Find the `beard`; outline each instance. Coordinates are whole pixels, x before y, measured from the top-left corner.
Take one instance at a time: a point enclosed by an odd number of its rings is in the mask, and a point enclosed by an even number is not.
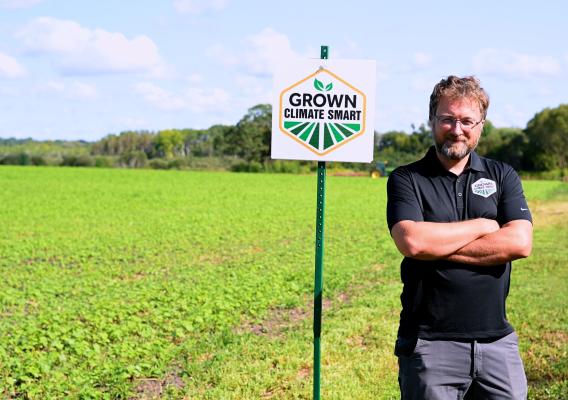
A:
[[[470,142],[466,140],[462,141],[453,141],[444,139],[438,140],[434,137],[434,141],[435,147],[438,153],[451,160],[460,160],[469,155],[477,146],[479,138],[474,142]]]

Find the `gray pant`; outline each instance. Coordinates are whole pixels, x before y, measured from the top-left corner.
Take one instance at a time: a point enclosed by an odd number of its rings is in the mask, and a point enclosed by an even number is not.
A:
[[[419,339],[412,341],[398,339],[395,352],[399,358],[399,381],[402,400],[454,400],[469,399],[498,400],[505,399],[524,400],[527,396],[527,383],[518,348],[518,337],[514,332],[493,342],[432,340]]]

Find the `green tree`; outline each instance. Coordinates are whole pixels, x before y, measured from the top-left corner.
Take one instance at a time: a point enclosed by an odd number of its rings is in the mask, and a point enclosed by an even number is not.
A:
[[[483,156],[488,156],[493,150],[501,145],[501,139],[495,127],[491,121],[487,119],[484,123],[482,133],[479,140],[476,150],[477,153]]]
[[[390,131],[380,135],[376,135],[377,139],[376,151],[375,156],[375,160],[386,161],[389,165],[393,167],[409,163],[421,158],[432,144],[432,139],[431,132],[423,123],[418,127],[412,126],[413,132],[409,134],[403,131]]]
[[[249,162],[255,161],[263,164],[269,158],[270,154],[272,110],[270,104],[259,104],[249,109],[247,113],[237,124],[234,128],[227,131],[225,137],[225,150],[227,154],[232,154],[240,157]]]
[[[148,158],[154,154],[154,134],[147,131],[124,131],[118,135],[110,134],[91,145],[91,155],[102,155],[119,156],[131,152],[144,152]]]
[[[183,156],[184,148],[184,137],[181,131],[176,129],[169,129],[160,131],[154,140],[155,147],[157,152],[158,156],[166,158],[171,158],[175,156]]]
[[[205,130],[201,130],[187,129],[183,130],[184,134],[184,140],[185,154],[189,156],[202,157],[210,157],[215,155],[215,135],[218,134],[215,126]]]
[[[218,124],[211,126],[208,130],[208,135],[212,143],[213,150],[213,154],[217,156],[221,156],[225,154],[229,154],[229,152],[226,148],[227,146],[226,139],[229,135],[230,130],[234,129],[234,126],[222,125]]]
[[[529,142],[525,156],[525,163],[530,169],[539,170],[551,170],[557,168],[566,168],[568,164],[568,104],[564,104],[554,108],[547,108],[537,114],[529,121],[525,130]]]
[[[411,126],[413,130],[411,134],[411,145],[415,153],[422,155],[426,152],[429,147],[433,145],[432,132],[425,124],[420,124],[417,129],[413,123]]]
[[[493,134],[495,137],[492,147],[488,148],[486,153],[482,155],[508,163],[517,170],[523,169],[523,157],[528,144],[528,140],[526,135],[521,128],[495,128]]]

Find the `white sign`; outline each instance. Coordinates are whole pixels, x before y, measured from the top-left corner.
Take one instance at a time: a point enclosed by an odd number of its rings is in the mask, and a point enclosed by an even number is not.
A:
[[[274,78],[274,97],[273,105],[271,157],[276,159],[358,162],[371,162],[373,157],[375,86],[376,65],[374,60],[345,60],[313,59],[311,60],[288,60],[277,67]]]

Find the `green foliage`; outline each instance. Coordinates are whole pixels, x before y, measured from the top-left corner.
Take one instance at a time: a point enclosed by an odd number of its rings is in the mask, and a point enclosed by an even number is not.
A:
[[[163,130],[158,132],[138,131],[126,131],[116,135],[112,134],[91,145],[91,154],[118,157],[117,166],[136,168],[143,168],[149,165],[151,168],[164,169],[177,168],[175,169],[190,168],[195,164],[202,166],[208,163],[217,165],[216,158],[227,153],[225,143],[225,136],[230,127],[221,125],[215,125],[206,130],[180,129]],[[156,161],[151,161],[165,158],[166,162]],[[209,161],[202,161],[205,159],[212,159]]]
[[[529,145],[528,139],[525,133],[521,129],[515,128],[500,128],[496,130],[502,139],[500,146],[488,151],[487,156],[493,158],[504,161],[514,167],[515,169],[520,170],[524,168],[524,159],[526,150]]]
[[[95,160],[90,156],[85,154],[83,155],[64,155],[61,164],[62,166],[81,167],[91,167],[95,165]]]
[[[115,160],[113,157],[109,156],[96,156],[95,158],[94,156],[95,162],[95,167],[104,168],[110,168],[114,166],[115,164]]]
[[[511,294],[508,302],[509,316],[520,336],[520,347],[529,384],[528,399],[566,399],[568,394],[568,315],[566,309],[567,287],[565,283],[568,278],[568,252],[564,246],[559,244],[559,240],[568,236],[568,226],[565,222],[568,215],[568,197],[567,184],[563,184],[550,191],[548,196],[556,201],[549,203],[533,202],[531,206],[534,216],[535,228],[533,251],[532,257],[515,264],[513,270]]]
[[[4,139],[0,138],[0,164],[11,165],[60,165],[64,155],[71,156],[85,155],[89,153],[89,143],[82,141],[35,141],[31,139],[13,139],[15,138]]]
[[[32,165],[31,158],[28,153],[24,152],[21,153],[9,154],[5,156],[0,159],[0,164],[5,165]]]
[[[529,179],[552,180],[558,180],[566,182],[568,181],[568,167],[563,169],[557,169],[546,171],[526,172],[522,173],[522,179]]]
[[[108,167],[115,166],[133,168],[174,169],[219,169],[239,171],[294,171],[296,167],[274,167],[270,157],[272,109],[270,104],[259,104],[249,109],[236,125],[214,125],[207,129],[167,129],[156,132],[144,131],[124,131],[117,135],[111,134],[94,143],[58,141],[37,142],[30,139],[0,139],[0,164],[11,165],[75,165],[75,160],[87,160],[89,155],[95,157],[94,165]],[[543,176],[556,176],[568,167],[568,104],[552,109],[546,109],[536,114],[524,130],[517,128],[495,127],[489,119],[485,123],[477,149],[481,155],[507,162],[516,169],[531,172],[539,171],[544,172]],[[417,127],[413,125],[410,134],[403,131],[375,132],[374,162],[386,162],[390,168],[409,163],[423,156],[432,142],[431,131],[423,124]],[[342,168],[357,172],[368,171],[374,164],[343,163]],[[334,86],[314,79],[314,87],[323,92],[331,90]],[[102,160],[96,157],[111,157]]]
[[[139,152],[144,152],[148,157],[152,156],[155,151],[153,140],[155,135],[153,133],[146,131],[126,131],[117,135],[111,134],[92,144],[91,149],[91,153],[94,155],[117,156],[121,156],[126,153]]]
[[[31,165],[43,166],[48,165],[48,160],[47,162],[46,158],[40,155],[32,155],[31,158]]]
[[[377,137],[376,151],[374,159],[377,161],[387,162],[389,166],[394,167],[415,161],[423,156],[432,144],[431,131],[427,129],[425,125],[420,125],[417,130],[413,125],[413,132],[409,135],[401,131],[390,131]]]
[[[115,169],[28,168],[3,166],[0,172],[0,307],[0,392],[4,398],[140,398],[152,396],[140,392],[149,381],[159,382],[165,390],[161,397],[210,399],[311,398],[311,366],[312,334],[310,300],[313,295],[313,257],[315,177],[269,174],[243,174]],[[397,397],[396,359],[391,352],[398,320],[400,287],[399,258],[385,224],[385,180],[328,177],[326,211],[325,299],[331,302],[324,308],[323,395],[331,399],[388,399]],[[515,262],[509,308],[513,324],[518,329],[534,399],[556,399],[566,385],[566,342],[560,341],[568,332],[566,308],[566,246],[558,246],[558,238],[566,237],[564,214],[558,214],[568,192],[561,182],[528,181],[524,186],[533,211],[543,209],[551,198],[556,200],[541,214],[549,220],[535,219],[535,254],[525,262]]]
[[[271,162],[265,164],[265,170],[268,172],[279,173],[283,173],[304,174],[308,173],[312,170],[309,162],[296,161],[282,160],[274,160]]]
[[[523,169],[523,157],[528,144],[528,140],[526,135],[520,128],[497,128],[488,120],[486,120],[483,131],[476,150],[480,155],[500,160],[509,164],[518,170]]]
[[[234,172],[247,172],[258,173],[263,171],[264,169],[263,165],[256,161],[252,161],[248,162],[243,161],[237,163],[232,166],[231,170]]]
[[[157,158],[158,159],[153,159],[149,161],[149,164],[150,168],[155,169],[169,169],[170,164],[169,163],[168,161],[163,159]]]
[[[15,138],[0,138],[0,147],[20,147],[18,146],[29,144],[34,142],[32,138],[19,139]]]
[[[226,138],[233,127],[225,125],[214,125],[207,130],[206,139],[212,149],[212,154],[219,156],[221,156],[228,153]]]
[[[164,130],[159,132],[154,139],[154,143],[156,148],[157,154],[161,157],[168,159],[180,154],[184,155],[184,140],[183,135],[181,131],[174,129],[169,130]]]
[[[249,109],[247,113],[237,124],[234,128],[227,131],[225,139],[225,148],[228,154],[236,155],[248,162],[254,161],[262,164],[269,158],[270,153],[272,114],[271,106],[268,104],[261,104]]]
[[[122,167],[133,168],[144,168],[148,163],[148,159],[146,153],[139,151],[129,151],[124,153],[119,157],[118,161],[118,165]]]
[[[551,170],[557,168],[564,168],[568,167],[568,103],[555,108],[547,108],[535,115],[528,123],[525,132],[528,138],[529,142],[526,153],[526,164],[530,169],[539,170]]]
[[[226,171],[231,169],[231,166],[237,161],[233,158],[219,157],[193,157],[188,160],[188,168],[194,170],[222,171]]]

